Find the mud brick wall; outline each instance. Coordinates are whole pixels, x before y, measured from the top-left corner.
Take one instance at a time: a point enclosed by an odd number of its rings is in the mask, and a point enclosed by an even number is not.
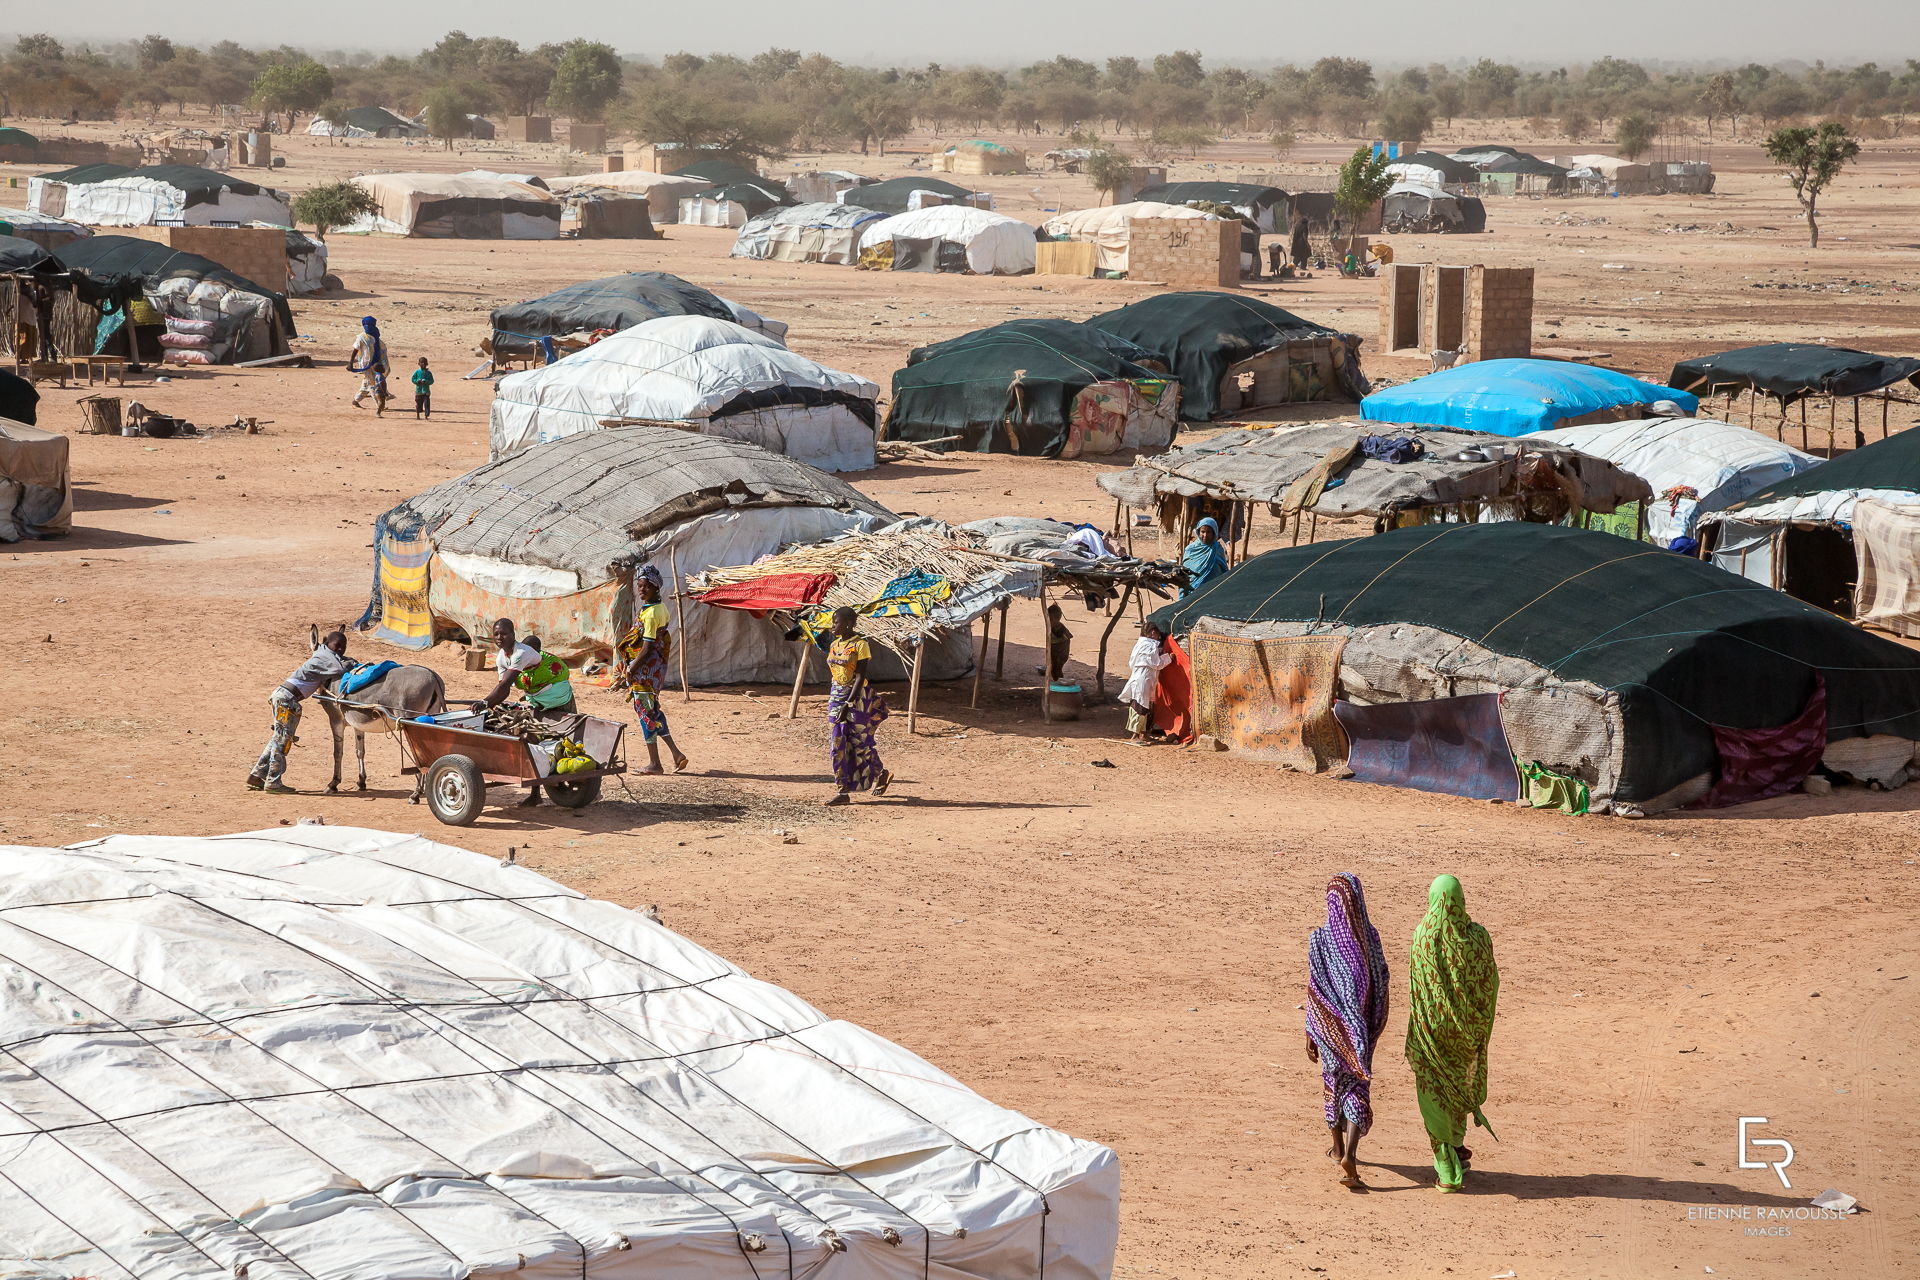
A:
[[[530,143],[549,143],[553,141],[551,116],[508,116],[505,120],[505,131],[507,140]]]
[[[1180,287],[1233,288],[1239,283],[1240,222],[1149,218],[1129,220],[1129,278]]]
[[[285,232],[271,228],[234,228],[212,227],[139,226],[111,229],[114,233],[152,240],[180,251],[194,253],[216,262],[246,279],[271,290],[283,292],[289,287]]]

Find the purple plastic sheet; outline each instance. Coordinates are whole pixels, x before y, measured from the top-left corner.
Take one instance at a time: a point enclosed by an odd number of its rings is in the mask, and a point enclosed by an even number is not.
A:
[[[1358,780],[1472,798],[1512,800],[1518,796],[1519,781],[1500,718],[1498,694],[1480,694],[1453,698],[1364,706],[1336,700],[1333,713],[1349,740],[1348,764]]]

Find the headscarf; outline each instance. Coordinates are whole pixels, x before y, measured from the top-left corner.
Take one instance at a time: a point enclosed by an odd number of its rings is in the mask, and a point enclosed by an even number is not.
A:
[[[1205,517],[1196,526],[1196,536],[1183,551],[1182,562],[1189,573],[1189,584],[1183,596],[1192,594],[1203,588],[1207,583],[1228,571],[1227,558],[1219,543],[1219,525],[1213,517]],[[1198,531],[1203,528],[1212,530],[1216,537],[1211,541],[1204,541],[1198,537]]]
[[[1410,953],[1411,1001],[1405,1053],[1418,1084],[1453,1114],[1471,1114],[1481,1126],[1492,1130],[1481,1110],[1487,1096],[1487,1046],[1493,1028],[1499,979],[1488,931],[1467,916],[1461,884],[1454,876],[1443,874],[1431,882],[1428,912],[1415,930]]]
[[[1327,891],[1327,924],[1313,930],[1308,943],[1309,983],[1305,1017],[1307,1034],[1317,1048],[1322,1067],[1330,1072],[1338,1065],[1361,1080],[1371,1080],[1373,1051],[1387,1021],[1390,978],[1378,934],[1369,921],[1360,880],[1351,872],[1341,872],[1330,880]]]
[[[655,588],[663,590],[663,580],[659,569],[650,563],[641,567],[636,574],[637,579],[651,582]]]
[[[372,339],[372,349],[365,363],[358,366],[349,365],[349,372],[363,372],[385,368],[387,360],[387,352],[375,318],[371,316],[362,316],[361,321],[364,335]]]

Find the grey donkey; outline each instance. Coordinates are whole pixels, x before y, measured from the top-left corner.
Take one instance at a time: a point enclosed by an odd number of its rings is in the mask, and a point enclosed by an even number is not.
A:
[[[369,734],[386,734],[396,732],[396,719],[439,713],[446,709],[444,680],[433,669],[418,665],[399,665],[342,699],[337,678],[326,686],[322,703],[327,715],[333,743],[333,775],[326,792],[335,794],[340,788],[345,730],[354,730],[358,789],[366,791],[365,737]],[[413,799],[417,802],[424,775],[416,777]],[[313,628],[317,647],[319,629]]]

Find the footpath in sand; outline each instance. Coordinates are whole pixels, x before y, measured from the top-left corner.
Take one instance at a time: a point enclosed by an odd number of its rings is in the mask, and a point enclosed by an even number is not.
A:
[[[1122,748],[1117,711],[1050,726],[1036,715],[1037,619],[1016,608],[1006,673],[969,712],[966,685],[929,687],[919,735],[889,721],[881,745],[900,780],[888,799],[829,811],[819,690],[787,721],[783,688],[702,690],[666,703],[694,774],[638,778],[581,812],[489,810],[471,830],[443,828],[407,800],[390,741],[369,741],[370,791],[322,796],[330,752],[323,717],[307,718],[284,798],[241,789],[266,734],[265,695],[299,660],[307,627],[357,618],[371,582],[371,521],[399,499],[484,461],[489,384],[463,381],[490,307],[616,269],[669,269],[792,324],[796,350],[885,383],[911,346],[1019,315],[1088,315],[1151,292],[1128,282],[894,276],[728,259],[729,232],[669,227],[666,242],[513,244],[333,239],[345,293],[295,303],[319,370],[218,370],[128,392],[208,428],[243,413],[272,419],[265,432],[165,441],[76,436],[77,532],[62,542],[0,548],[0,740],[9,746],[0,840],[57,845],[114,831],[219,834],[307,818],[426,834],[529,866],[627,905],[658,904],[667,923],[756,973],[926,1056],[996,1101],[1117,1149],[1124,1169],[1119,1276],[1201,1280],[1320,1275],[1853,1277],[1915,1274],[1920,1085],[1912,1050],[1920,1000],[1920,790],[1836,793],[1635,822],[1560,816],[1284,773],[1223,755]],[[1675,356],[1764,339],[1920,350],[1920,307],[1886,282],[1919,279],[1910,218],[1920,159],[1873,153],[1836,196],[1819,256],[1799,245],[1778,179],[1725,161],[1724,196],[1705,201],[1495,202],[1488,238],[1396,243],[1402,255],[1538,264],[1541,342],[1612,351],[1615,365],[1658,376]],[[1492,930],[1503,979],[1488,1111],[1502,1140],[1478,1134],[1470,1195],[1437,1196],[1402,1054],[1405,950],[1433,874],[1460,874],[1472,913]],[[1395,975],[1393,1028],[1381,1049],[1362,1195],[1336,1185],[1302,1027],[1305,933],[1322,919],[1325,880],[1340,869],[1361,875]],[[1106,520],[1095,464],[962,456],[849,477],[892,509],[955,518],[1014,513]],[[426,353],[439,374],[432,422],[349,409],[344,350],[364,313],[379,314],[399,368]],[[1272,292],[1282,305],[1373,334],[1372,286],[1322,277]],[[1771,1171],[1736,1168],[1737,1117],[1762,1116],[1797,1149],[1788,1191]],[[1831,1185],[1872,1211],[1840,1222],[1788,1218]],[[457,698],[488,686],[445,646],[427,655]],[[1069,608],[1082,682],[1104,618]],[[42,423],[72,432],[79,390],[46,390]],[[588,711],[625,715],[607,690],[580,685]],[[1729,236],[1657,228],[1712,221],[1749,229]],[[1012,207],[1033,178],[988,179]],[[1369,360],[1369,371],[1411,377],[1412,364]]]

